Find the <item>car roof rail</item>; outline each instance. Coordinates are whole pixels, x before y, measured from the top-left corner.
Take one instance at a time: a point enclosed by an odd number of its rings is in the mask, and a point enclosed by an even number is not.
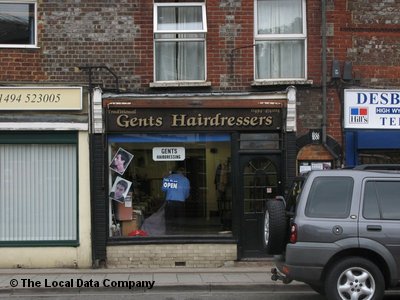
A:
[[[353,168],[355,170],[400,170],[400,164],[361,164],[363,165],[358,165]]]

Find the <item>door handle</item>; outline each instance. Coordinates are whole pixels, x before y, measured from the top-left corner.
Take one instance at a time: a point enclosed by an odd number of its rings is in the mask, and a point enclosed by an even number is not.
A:
[[[382,226],[378,225],[367,225],[367,231],[380,231],[382,230]]]

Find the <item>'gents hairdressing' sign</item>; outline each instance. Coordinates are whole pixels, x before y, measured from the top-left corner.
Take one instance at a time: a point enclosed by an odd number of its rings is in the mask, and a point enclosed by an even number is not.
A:
[[[0,87],[0,110],[82,110],[82,87]]]
[[[109,131],[122,132],[136,130],[219,130],[258,130],[267,128],[273,130],[280,129],[281,125],[281,110],[274,108],[262,108],[252,109],[248,108],[228,109],[217,109],[213,108],[207,109],[169,109],[161,108],[155,109],[141,108],[139,109],[111,109],[107,111],[107,126]]]
[[[181,161],[185,160],[185,148],[183,147],[153,147],[153,160],[156,161]]]

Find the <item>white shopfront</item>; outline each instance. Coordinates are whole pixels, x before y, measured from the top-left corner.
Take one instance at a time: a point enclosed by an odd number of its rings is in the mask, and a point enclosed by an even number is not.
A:
[[[85,267],[91,267],[91,248],[89,160],[88,129],[87,107],[83,100],[82,87],[68,87],[13,86],[0,88],[0,111],[2,122],[0,122],[0,205],[0,244],[1,268]]]

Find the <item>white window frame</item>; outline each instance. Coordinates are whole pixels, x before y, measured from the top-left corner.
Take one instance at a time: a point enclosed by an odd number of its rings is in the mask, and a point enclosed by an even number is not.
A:
[[[37,1],[35,0],[16,0],[12,1],[0,0],[0,4],[33,4],[34,6],[34,43],[32,44],[1,44],[1,41],[0,44],[0,48],[38,48],[37,43],[38,45],[38,34],[37,17],[38,19],[37,10]]]
[[[154,35],[153,44],[153,76],[154,82],[167,84],[172,83],[180,83],[184,82],[191,83],[199,82],[201,83],[206,81],[207,77],[207,54],[206,50],[207,48],[206,41],[207,25],[206,14],[206,10],[205,3],[194,2],[190,2],[184,3],[175,2],[173,3],[154,3],[153,18],[153,31]],[[156,42],[162,42],[164,41],[172,41],[176,42],[181,41],[200,41],[204,42],[204,79],[196,80],[179,80],[163,81],[157,80],[156,75]],[[199,30],[158,30],[158,7],[168,7],[173,7],[197,6],[202,8],[202,19],[203,29]],[[188,33],[203,33],[205,37],[201,38],[174,38],[168,39],[156,38],[156,34],[171,34],[171,33],[175,34]]]
[[[256,78],[256,59],[257,61],[256,52],[256,46],[253,47],[254,59],[253,64],[254,62],[254,81],[257,82],[280,81],[293,81],[306,80],[308,72],[307,69],[307,29],[306,22],[307,24],[306,11],[306,0],[298,0],[302,2],[302,34],[258,34],[258,13],[257,9],[259,0],[254,0],[254,46],[259,41],[291,41],[295,40],[304,42],[304,77],[298,78],[299,77],[291,78]]]

